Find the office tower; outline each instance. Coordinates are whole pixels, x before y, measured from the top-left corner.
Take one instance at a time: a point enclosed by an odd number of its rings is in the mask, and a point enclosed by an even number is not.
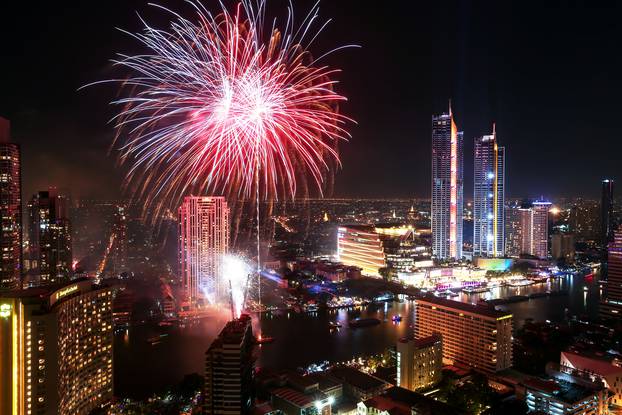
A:
[[[620,319],[622,316],[622,227],[613,232],[613,240],[609,243],[608,252],[608,277],[603,294],[601,298],[600,313],[603,318],[609,318]]]
[[[397,386],[413,391],[428,388],[440,382],[442,375],[442,339],[440,335],[436,334],[431,336],[419,339],[409,338],[400,339],[397,343],[397,352],[396,356],[397,364]]]
[[[185,198],[179,210],[180,241],[179,248],[182,281],[187,299],[192,306],[197,306],[206,300],[212,303],[222,300],[228,292],[228,288],[220,277],[222,257],[228,252],[229,244],[229,210],[225,197],[201,197],[191,196]],[[228,301],[228,297],[224,300]]]
[[[41,191],[34,195],[28,205],[29,213],[29,255],[31,266],[30,274],[33,274],[30,285],[40,285],[53,284],[69,277],[72,265],[72,244],[70,223],[68,215],[69,202],[67,196],[60,193],[53,187],[46,191]]]
[[[608,243],[612,240],[614,230],[612,222],[613,218],[613,206],[614,202],[613,197],[614,185],[614,181],[610,179],[606,179],[602,181],[601,206],[600,223],[601,229],[600,233],[602,248],[606,248]]]
[[[576,235],[578,241],[587,242],[591,243],[595,241],[600,242],[600,205],[598,201],[586,200],[578,200],[572,207],[570,211],[569,224],[570,231]]]
[[[219,335],[212,343],[206,353],[204,397],[204,415],[250,414],[254,400],[254,363],[253,350],[254,338],[252,332],[251,317],[243,313],[239,318],[228,322]]]
[[[0,216],[1,220],[0,235],[0,248],[2,252],[0,259],[0,290],[18,288],[21,283],[22,261],[22,234],[21,159],[19,144],[10,143],[10,122],[0,116]]]
[[[536,201],[532,203],[531,214],[531,244],[532,246],[531,255],[544,259],[548,258],[548,225],[549,211],[552,203],[544,201]]]
[[[432,182],[431,217],[433,254],[438,260],[455,259],[461,259],[462,255],[463,179],[463,133],[458,131],[450,108],[448,114],[443,114],[432,117]]]
[[[474,226],[473,255],[481,257],[502,257],[506,254],[504,250],[505,238],[505,222],[504,218],[505,196],[505,147],[498,147],[494,123],[492,135],[485,135],[475,139],[474,150],[474,193],[473,206]]]
[[[512,314],[507,312],[499,311],[491,307],[460,302],[430,296],[416,300],[416,314],[415,337],[419,339],[439,333],[442,337],[443,360],[447,363],[467,367],[471,367],[485,372],[492,373],[509,368],[512,364]]]
[[[374,276],[379,276],[379,269],[385,267],[386,265],[382,242],[379,235],[375,230],[373,226],[357,225],[339,226],[337,242],[338,243],[337,252],[338,260],[346,265],[360,267],[363,275]]]
[[[563,260],[569,264],[574,262],[575,252],[575,236],[572,234],[568,234],[556,233],[551,236],[551,255],[553,259],[558,260]]]
[[[113,218],[112,233],[112,243],[110,251],[109,267],[115,276],[116,276],[128,271],[128,234],[127,225],[128,217],[127,206],[120,204],[116,206]]]
[[[518,257],[522,255],[529,255],[544,259],[548,258],[548,219],[551,202],[538,201],[529,206],[524,206],[516,204],[506,207],[506,255],[514,257]]]
[[[0,413],[17,415],[44,414],[75,415],[88,414],[94,409],[104,406],[110,402],[113,392],[113,376],[112,289],[94,285],[89,280],[79,280],[68,284],[0,293]]]

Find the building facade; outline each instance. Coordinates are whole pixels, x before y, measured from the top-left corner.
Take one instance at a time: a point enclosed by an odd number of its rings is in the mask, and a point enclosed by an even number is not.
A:
[[[622,228],[620,228],[613,233],[613,240],[609,243],[608,252],[608,258],[607,273],[608,271],[607,283],[604,287],[603,293],[601,297],[600,312],[601,317],[611,319],[620,319],[622,316]]]
[[[68,284],[8,292],[0,296],[0,414],[26,415],[33,414],[85,415],[97,408],[104,407],[111,401],[113,394],[113,341],[112,318],[112,289],[96,286],[86,279]]]
[[[41,191],[34,195],[28,205],[29,217],[29,245],[30,271],[31,277],[28,284],[34,286],[52,284],[68,279],[72,270],[72,236],[68,210],[69,206],[68,197],[51,187],[48,191]]]
[[[622,368],[617,360],[606,360],[601,356],[592,356],[572,351],[562,351],[560,357],[560,372],[590,380],[592,382],[601,382],[611,392],[611,404],[621,408],[622,404]]]
[[[548,228],[548,220],[551,203],[544,201],[536,201],[529,206],[516,204],[506,207],[506,255],[514,257],[518,257],[522,255],[529,255],[544,259],[548,258],[548,241],[549,237]]]
[[[555,415],[605,415],[609,413],[608,406],[609,399],[607,389],[596,386],[588,386],[559,379],[546,380],[542,379],[531,378],[523,381],[523,386],[525,389],[525,401],[530,412]]]
[[[207,301],[212,304],[221,301],[226,295],[228,289],[221,279],[221,272],[223,255],[228,253],[230,236],[229,227],[229,208],[224,197],[201,197],[191,196],[185,198],[179,210],[179,253],[180,271],[186,298],[193,307],[201,303]]]
[[[494,124],[492,135],[485,135],[475,139],[474,150],[474,187],[473,210],[474,229],[473,250],[473,255],[481,257],[502,257],[506,254],[504,249],[505,241],[505,217],[504,213],[505,203],[505,148],[498,146]]]
[[[19,144],[10,143],[10,122],[0,116],[0,216],[1,220],[0,235],[0,247],[1,251],[0,264],[0,290],[18,288],[21,283],[22,263],[22,213],[21,174],[21,156]]]
[[[462,259],[463,196],[463,133],[458,130],[450,108],[449,113],[438,115],[432,117],[432,168],[431,211],[432,245],[433,255],[439,260]]]
[[[251,319],[250,315],[242,314],[239,318],[228,322],[219,335],[212,343],[206,353],[204,397],[204,415],[219,415],[250,414],[254,401],[254,361],[253,352],[254,339],[252,331]]]
[[[415,336],[418,340],[439,333],[442,337],[443,359],[446,363],[466,367],[470,367],[488,373],[493,373],[512,367],[512,337],[513,323],[512,314],[496,310],[486,306],[476,305],[429,296],[416,301],[416,313]]]
[[[397,363],[397,386],[413,391],[429,388],[440,382],[442,375],[442,364],[443,360],[442,351],[442,337],[439,335],[433,335],[422,339],[404,338],[399,340],[396,347],[397,353],[396,357]]]
[[[568,234],[556,233],[551,236],[551,255],[553,259],[558,260],[563,260],[567,263],[573,263],[575,256],[575,236],[572,234]]]
[[[339,261],[348,266],[355,266],[361,268],[362,274],[370,276],[379,276],[379,272],[380,268],[386,267],[383,245],[379,235],[375,230],[373,226],[356,225],[338,227],[337,248],[337,256]]]
[[[606,247],[613,237],[614,226],[612,222],[613,218],[614,196],[614,180],[606,179],[602,181],[600,213],[600,235],[602,247]]]

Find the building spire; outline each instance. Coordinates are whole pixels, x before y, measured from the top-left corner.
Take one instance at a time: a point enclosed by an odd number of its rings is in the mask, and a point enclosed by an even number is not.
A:
[[[492,127],[492,134],[495,140],[496,140],[496,124],[494,121]]]
[[[449,115],[451,118],[452,114],[452,110],[451,101],[451,97],[449,100]]]

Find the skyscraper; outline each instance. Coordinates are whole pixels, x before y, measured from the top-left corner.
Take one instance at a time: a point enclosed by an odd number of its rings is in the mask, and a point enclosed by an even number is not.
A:
[[[532,249],[531,254],[539,258],[544,259],[548,257],[549,234],[548,229],[548,225],[549,211],[552,203],[544,201],[534,201],[532,207],[532,225],[531,229]]]
[[[462,256],[463,181],[463,133],[458,131],[450,108],[448,114],[437,115],[432,117],[432,184],[431,215],[433,255],[440,260],[455,258],[460,260]]]
[[[612,222],[613,216],[613,206],[614,180],[608,179],[602,180],[601,205],[600,223],[601,229],[600,235],[602,247],[606,248],[608,244],[612,239],[614,230]]]
[[[529,206],[513,205],[506,207],[506,255],[516,257],[522,255],[529,255],[544,259],[548,257],[548,219],[551,202],[537,201]]]
[[[80,280],[67,284],[0,293],[0,414],[28,415],[33,414],[84,415],[109,403],[113,393],[113,342],[112,319],[112,289],[94,285],[89,280]]]
[[[72,260],[72,246],[70,222],[68,215],[69,202],[67,196],[58,192],[56,188],[51,188],[47,191],[41,191],[34,195],[28,205],[29,211],[29,256],[31,263],[31,273],[35,273],[31,279],[30,285],[43,285],[56,283],[61,279],[68,278],[71,272]]]
[[[21,157],[19,144],[10,143],[10,122],[0,116],[0,216],[1,220],[0,235],[0,247],[1,251],[0,264],[0,290],[18,288],[21,283],[22,261],[22,232]]]
[[[622,316],[622,227],[613,232],[613,240],[609,243],[608,250],[608,274],[607,283],[601,299],[600,312],[601,316],[605,318],[613,318],[619,320]]]
[[[254,399],[254,359],[252,351],[254,342],[252,331],[251,319],[249,315],[243,314],[239,318],[228,322],[219,335],[212,343],[206,353],[204,400],[204,415],[250,414]]]
[[[228,291],[228,287],[220,279],[222,256],[228,252],[229,244],[229,210],[225,197],[202,197],[190,196],[185,198],[179,210],[179,220],[180,232],[179,251],[182,281],[186,296],[191,306],[195,306],[207,300],[211,303],[222,300]]]
[[[474,195],[473,204],[474,226],[473,255],[483,257],[501,257],[505,255],[505,217],[504,213],[505,199],[505,147],[498,147],[494,123],[492,135],[485,135],[475,139],[474,150]]]

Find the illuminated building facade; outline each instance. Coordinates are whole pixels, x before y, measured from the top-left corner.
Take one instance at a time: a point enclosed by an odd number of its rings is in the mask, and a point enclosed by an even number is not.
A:
[[[573,378],[569,375],[564,378],[550,379],[527,378],[521,382],[525,392],[525,400],[530,414],[531,413],[558,415],[605,415],[610,413],[608,407],[609,400],[607,389],[603,387],[595,385],[589,387],[580,381],[572,382]]]
[[[432,245],[433,255],[438,259],[442,260],[454,258],[459,260],[462,256],[463,199],[463,133],[458,131],[450,108],[449,113],[432,117],[432,188],[431,211]]]
[[[506,210],[506,244],[505,251],[508,256],[517,257],[524,255],[529,255],[544,259],[548,258],[548,241],[549,237],[548,228],[548,220],[551,203],[544,201],[536,201],[530,206],[524,206],[516,205],[508,206]]]
[[[254,398],[254,362],[253,351],[254,339],[252,331],[251,317],[243,313],[239,318],[228,322],[219,335],[212,343],[206,353],[204,397],[204,409],[203,414],[207,415],[250,414],[253,406]]]
[[[442,375],[442,364],[443,360],[442,351],[442,337],[436,334],[431,336],[419,339],[409,338],[405,338],[398,340],[396,349],[397,369],[397,386],[413,391],[428,388],[440,382]]]
[[[576,235],[577,240],[591,243],[598,240],[600,231],[599,227],[600,219],[600,206],[598,201],[586,200],[577,200],[570,210],[569,225],[570,231]]]
[[[0,218],[1,222],[0,233],[0,247],[1,251],[0,264],[0,290],[18,288],[21,283],[22,261],[22,220],[21,169],[21,157],[19,144],[10,143],[10,122],[0,116]]]
[[[613,233],[613,240],[609,243],[608,252],[608,277],[603,294],[601,298],[600,311],[600,315],[604,318],[620,319],[622,316],[622,228],[620,228]]]
[[[608,243],[613,237],[614,226],[612,222],[613,218],[613,209],[614,201],[613,197],[614,191],[614,181],[610,179],[606,179],[602,181],[600,223],[600,229],[601,245],[606,248]]]
[[[443,360],[449,364],[473,368],[488,373],[493,373],[512,367],[512,333],[513,327],[512,314],[496,310],[487,306],[475,305],[431,296],[416,300],[416,315],[415,336],[418,340],[439,333],[442,337]]]
[[[179,253],[182,281],[187,299],[193,307],[207,299],[211,304],[227,295],[228,289],[224,283],[220,281],[220,275],[222,256],[228,252],[229,244],[229,210],[225,197],[199,197],[191,196],[185,198],[179,210],[179,224],[180,230]]]
[[[35,273],[30,285],[38,285],[55,284],[70,276],[72,264],[72,247],[71,230],[68,211],[69,205],[67,196],[60,193],[53,187],[46,191],[41,191],[34,195],[28,205],[29,215],[29,254],[31,266],[30,273]]]
[[[109,403],[113,394],[113,377],[112,289],[95,286],[87,279],[68,284],[8,292],[0,296],[0,413],[18,415],[41,414],[84,415]]]
[[[382,242],[379,235],[372,226],[358,225],[351,225],[338,227],[338,245],[337,250],[338,260],[345,265],[360,267],[363,275],[375,276],[379,276],[379,269],[386,267],[384,252]]]
[[[501,257],[505,255],[504,247],[505,241],[505,217],[504,213],[505,203],[505,148],[498,146],[494,124],[492,135],[485,135],[475,139],[474,150],[474,191],[473,208],[474,226],[473,255],[483,257]]]

